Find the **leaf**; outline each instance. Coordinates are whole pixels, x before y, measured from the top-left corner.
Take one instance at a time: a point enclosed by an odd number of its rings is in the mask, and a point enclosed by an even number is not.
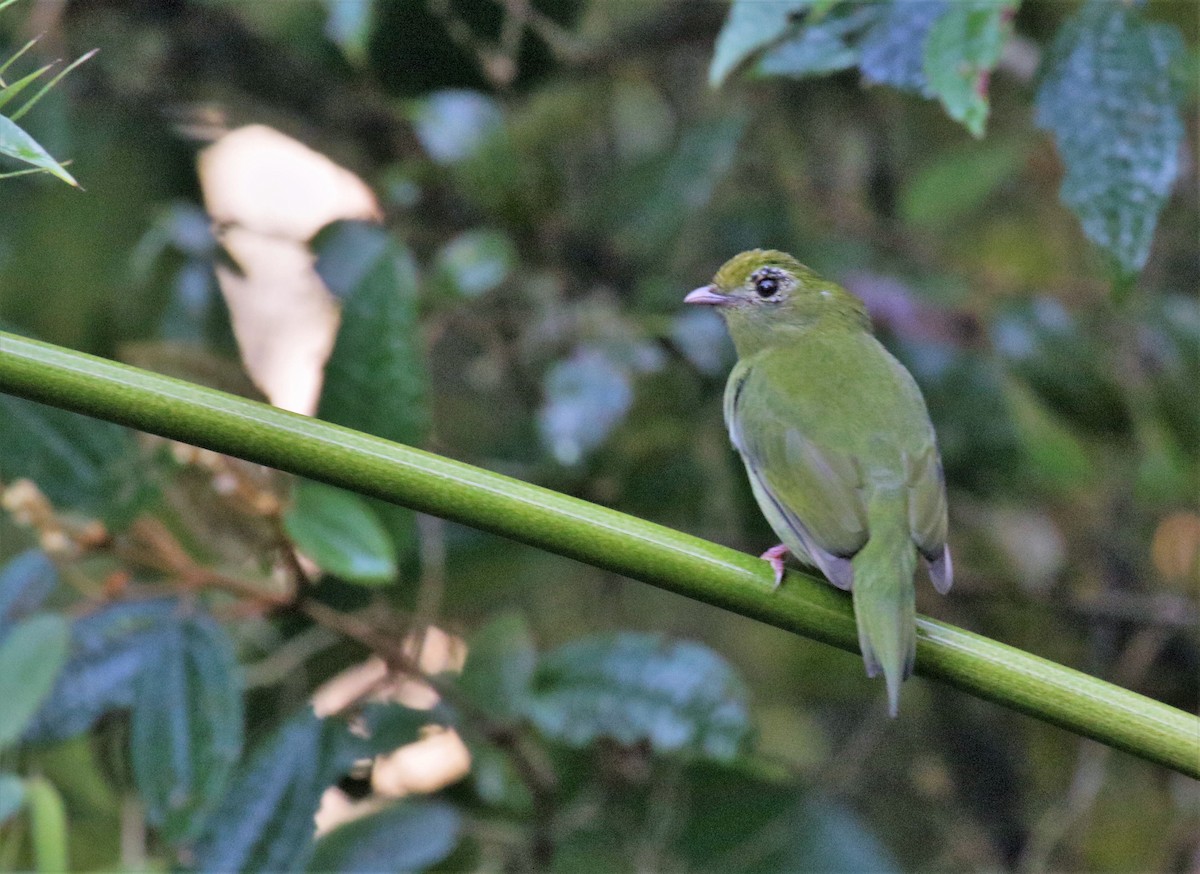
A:
[[[727,663],[706,646],[684,641],[671,641],[654,634],[622,633],[573,641],[541,659],[537,672],[528,716],[545,735],[577,748],[606,736],[625,746],[647,741],[657,753],[684,751],[703,757],[730,759],[739,753],[751,730],[745,687]]]
[[[371,702],[364,707],[362,717],[368,736],[368,744],[370,751],[376,754],[386,753],[418,740],[424,727],[445,717],[440,707],[429,710],[415,710],[396,703]]]
[[[0,155],[5,155],[33,166],[51,174],[74,187],[78,187],[78,183],[39,143],[8,117],[0,115]]]
[[[502,132],[504,117],[501,107],[490,97],[479,92],[463,89],[447,89],[434,92],[414,105],[411,115],[416,135],[422,146],[435,163],[446,165],[455,164],[479,155],[486,144]]]
[[[152,670],[143,670],[137,682],[131,724],[131,757],[135,782],[145,806],[148,822],[160,828],[167,841],[177,844],[194,836],[222,796],[242,746],[242,686],[231,641],[222,627],[203,614],[192,614],[166,624],[161,631],[160,655]]]
[[[418,280],[412,256],[381,227],[364,222],[336,222],[321,231],[314,242],[318,272],[333,292],[343,299],[342,319],[333,350],[325,366],[325,378],[318,406],[319,418],[401,443],[417,446],[424,442],[429,422],[428,387],[418,315]],[[401,555],[415,542],[413,513],[383,502],[370,502],[383,521]]]
[[[947,231],[971,212],[979,208],[994,191],[1016,173],[1025,157],[1025,150],[1010,141],[990,142],[983,144],[972,143],[967,147],[938,155],[914,176],[901,193],[900,213],[909,224],[931,231]]]
[[[634,400],[630,372],[600,350],[586,347],[579,350],[570,358],[552,365],[544,379],[545,400],[538,414],[538,423],[543,441],[557,460],[564,465],[578,464],[590,452],[602,444],[612,430],[623,420]]]
[[[314,872],[398,872],[423,871],[448,857],[458,844],[462,822],[458,811],[447,803],[411,800],[401,802],[379,812],[352,821],[333,830],[318,841],[308,870]]]
[[[1078,215],[1086,236],[1111,254],[1121,271],[1131,275],[1146,264],[1159,213],[1178,174],[1180,146],[1185,132],[1176,106],[1180,96],[1170,74],[1185,49],[1179,31],[1170,25],[1145,22],[1137,9],[1129,4],[1091,0],[1061,27],[1048,54],[1035,100],[1036,124],[1053,133],[1065,167],[1060,199]]]
[[[20,777],[14,774],[6,773],[0,773],[0,826],[17,813],[24,804],[24,784]]]
[[[368,585],[384,585],[394,582],[397,576],[397,559],[395,547],[367,499],[342,489],[306,480],[299,480],[293,490],[292,503],[283,516],[285,530],[297,547],[324,571],[347,581]]]
[[[10,623],[38,609],[57,585],[58,578],[57,569],[45,553],[38,549],[29,549],[10,560],[0,572],[0,640]]]
[[[294,871],[304,868],[313,850],[314,818],[324,791],[349,770],[355,759],[368,753],[362,742],[350,735],[344,724],[335,719],[319,719],[308,709],[286,723],[257,750],[219,806],[193,850],[194,868],[200,871]]]
[[[518,613],[496,617],[470,639],[467,658],[458,686],[464,694],[491,715],[502,720],[512,720],[523,714],[529,700],[530,689],[537,663],[537,654],[534,642],[526,621]]]
[[[736,0],[730,7],[728,15],[715,43],[714,54],[709,69],[709,83],[712,88],[720,87],[734,70],[765,48],[789,35],[805,13],[813,4],[812,0],[794,0],[762,2],[758,0]]]
[[[325,35],[340,48],[345,56],[354,63],[360,65],[366,63],[373,20],[374,0],[323,0],[326,12]]]
[[[682,797],[676,802],[677,809],[689,811],[673,847],[681,858],[690,861],[692,869],[730,871],[781,871],[870,872],[882,874],[899,870],[876,839],[852,813],[832,801],[790,785],[754,777],[710,763],[697,763],[688,768]]]
[[[26,740],[50,741],[68,738],[88,730],[100,718],[111,711],[126,709],[133,705],[137,680],[145,666],[157,664],[161,651],[161,627],[177,612],[178,604],[173,598],[112,605],[75,621],[71,627],[71,655],[51,693],[25,732]]]
[[[468,298],[478,297],[498,287],[507,277],[516,263],[516,254],[514,246],[508,236],[499,231],[480,228],[465,232],[446,243],[438,253],[436,260],[436,269],[439,279],[455,293]]]
[[[31,479],[55,506],[101,516],[111,527],[119,527],[129,521],[147,498],[149,491],[132,432],[120,426],[6,395],[0,395],[0,446],[4,446],[4,476],[7,481],[21,477]]]
[[[1005,42],[1012,30],[1012,20],[1020,0],[961,0],[950,5],[948,10],[933,24],[925,43],[924,72],[930,91],[939,98],[950,117],[962,123],[976,137],[982,137],[989,111],[988,90],[991,73],[998,62]]]
[[[804,24],[796,35],[787,39],[765,53],[754,68],[759,75],[784,75],[797,78],[826,74],[850,68],[858,64],[860,55],[859,42],[871,26],[876,23],[884,8],[876,4],[855,4],[836,8],[827,16],[816,22]]]
[[[928,36],[934,25],[950,7],[948,0],[903,0],[885,4],[880,19],[868,30],[861,43],[859,65],[865,79],[870,83],[887,85],[933,97],[924,70],[925,47]]]
[[[51,690],[68,657],[70,630],[66,620],[57,615],[39,614],[19,622],[0,641],[0,711],[0,751],[18,738]]]

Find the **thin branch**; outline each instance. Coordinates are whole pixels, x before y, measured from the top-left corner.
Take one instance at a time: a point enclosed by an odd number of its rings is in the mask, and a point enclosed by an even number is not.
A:
[[[850,599],[820,580],[791,571],[780,590],[774,592],[769,568],[753,557],[656,524],[432,454],[192,384],[15,335],[0,333],[0,390],[284,470],[516,539],[767,623],[857,653],[857,635]],[[942,622],[919,617],[917,673],[1200,779],[1200,718],[1090,676]]]

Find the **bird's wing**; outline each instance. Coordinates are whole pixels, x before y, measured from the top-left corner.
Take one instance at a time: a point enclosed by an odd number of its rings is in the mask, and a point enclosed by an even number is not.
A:
[[[928,444],[920,452],[907,455],[907,482],[909,493],[909,522],[913,538],[919,550],[929,563],[932,582],[940,593],[945,594],[951,586],[953,574],[949,551],[947,547],[948,520],[944,476],[940,456],[931,430]]]
[[[762,504],[764,496],[771,506],[762,508],[783,540],[802,543],[810,559],[840,588],[849,588],[853,578],[849,560],[867,541],[866,509],[860,470],[852,457],[828,446],[818,446],[804,430],[804,411],[755,371],[753,360],[740,362],[731,377],[726,396],[725,411],[731,439],[742,456]],[[788,527],[788,532],[779,530],[780,521]]]

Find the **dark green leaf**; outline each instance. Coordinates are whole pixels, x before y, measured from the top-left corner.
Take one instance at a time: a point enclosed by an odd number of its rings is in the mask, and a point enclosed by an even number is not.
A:
[[[761,2],[757,0],[737,0],[731,6],[725,22],[717,38],[709,71],[709,82],[712,87],[719,87],[733,71],[764,49],[791,33],[804,14],[813,4],[813,0],[788,0],[784,2]]]
[[[38,549],[30,549],[13,558],[0,572],[0,640],[10,623],[39,608],[57,584],[58,576],[56,568],[44,552]]]
[[[18,738],[51,691],[60,672],[66,663],[69,651],[70,630],[65,618],[50,614],[39,614],[18,622],[0,639],[0,747],[1,751]]]
[[[79,186],[74,178],[35,140],[10,118],[0,115],[0,155],[5,155],[44,170],[73,186]]]
[[[445,718],[443,713],[437,708],[430,710],[415,710],[396,703],[376,703],[369,703],[364,709],[362,716],[368,735],[370,749],[376,753],[390,752],[400,747],[418,740],[424,727]]]
[[[1000,57],[1003,46],[1012,29],[1012,19],[1020,0],[960,0],[951,4],[946,12],[933,24],[925,43],[924,72],[929,88],[942,102],[950,116],[963,124],[976,137],[982,137],[989,110],[988,91],[990,76]]]
[[[194,867],[199,871],[295,871],[304,868],[313,851],[314,818],[324,790],[347,772],[355,759],[367,753],[362,741],[350,735],[345,725],[336,719],[319,719],[308,709],[285,724],[257,750],[219,806],[193,851]]]
[[[100,516],[114,526],[125,525],[146,498],[146,485],[132,433],[125,428],[70,412],[5,395],[0,395],[0,446],[4,446],[3,467],[5,479],[30,478],[57,508],[77,510]]]
[[[355,820],[332,831],[318,841],[308,870],[315,872],[342,872],[349,874],[367,871],[379,873],[421,871],[445,859],[457,845],[461,828],[461,818],[456,809],[447,804],[431,801],[405,801],[377,813]]]
[[[24,783],[16,774],[0,773],[0,827],[20,810],[24,802]]]
[[[1061,28],[1047,57],[1035,104],[1037,125],[1053,132],[1066,169],[1060,197],[1080,218],[1086,236],[1112,254],[1122,272],[1137,273],[1147,260],[1158,216],[1176,178],[1183,127],[1176,105],[1179,95],[1169,73],[1184,50],[1181,35],[1172,25],[1146,23],[1133,4],[1091,0]]]
[[[711,871],[790,871],[867,872],[882,874],[899,870],[875,838],[854,815],[831,800],[798,790],[795,786],[773,782],[709,764],[697,764],[688,769],[683,798],[676,803],[678,808],[689,812],[674,847],[695,869]]]
[[[537,654],[531,633],[524,618],[516,614],[498,616],[470,639],[467,659],[459,683],[460,689],[477,705],[496,718],[507,720],[514,719],[521,715],[527,706],[531,684],[537,664]]]
[[[419,445],[425,440],[429,418],[426,369],[418,316],[418,289],[416,269],[409,252],[380,227],[362,222],[338,222],[324,229],[313,243],[318,256],[317,270],[329,287],[343,299],[342,319],[333,351],[327,363],[317,414],[320,418],[404,444]],[[401,554],[415,542],[413,514],[405,509],[371,501]]]
[[[350,582],[371,585],[387,584],[396,581],[397,561],[395,547],[368,500],[351,492],[311,481],[300,480],[294,489],[292,504],[283,516],[285,530],[298,548],[324,571]]]
[[[859,63],[864,78],[869,82],[916,92],[926,96],[932,96],[924,71],[925,43],[935,23],[950,7],[948,0],[904,0],[885,4],[880,18],[869,30],[862,39]]]
[[[582,746],[604,736],[626,745],[647,742],[659,753],[683,751],[720,760],[736,757],[751,731],[745,688],[730,666],[711,650],[697,643],[669,640],[660,635],[624,633],[575,641],[544,657],[538,667],[529,716],[544,734],[573,746]]]
[[[169,842],[179,843],[193,837],[221,797],[242,749],[242,717],[241,682],[231,642],[222,627],[204,615],[188,615],[166,624],[161,630],[160,655],[152,669],[142,671],[136,685],[131,728],[131,756],[135,780],[151,824],[159,827]]]
[[[145,667],[156,665],[161,654],[162,628],[178,610],[178,603],[171,598],[112,605],[75,621],[71,627],[71,655],[52,692],[26,731],[26,739],[41,741],[60,740],[84,732],[106,713],[129,708],[133,704],[137,680]]]

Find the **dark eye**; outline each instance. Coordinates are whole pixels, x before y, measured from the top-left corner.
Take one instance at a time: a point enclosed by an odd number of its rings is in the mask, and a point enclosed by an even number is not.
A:
[[[755,291],[761,297],[765,298],[773,296],[778,290],[779,282],[775,277],[767,276],[758,279],[755,283]]]

